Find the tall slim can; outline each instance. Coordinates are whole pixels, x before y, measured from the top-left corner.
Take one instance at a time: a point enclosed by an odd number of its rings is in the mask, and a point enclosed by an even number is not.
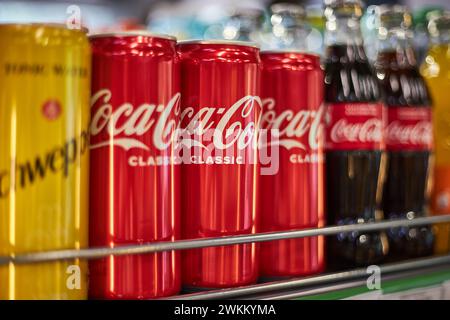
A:
[[[93,70],[91,108],[92,118],[90,130],[91,135],[90,212],[90,243],[91,247],[131,245],[160,241],[171,241],[179,239],[180,226],[179,215],[179,192],[180,166],[176,163],[174,137],[179,125],[180,101],[179,74],[174,37],[154,35],[144,31],[92,35],[90,39],[93,47]],[[172,295],[179,291],[181,279],[178,252],[169,251],[139,255],[113,256],[91,261],[89,296],[96,299],[146,299]]]
[[[186,239],[253,234],[258,227],[257,192],[258,182],[257,129],[261,111],[261,101],[259,97],[260,66],[259,49],[244,42],[216,41],[189,41],[177,45],[181,66],[182,120],[183,136],[179,140],[182,145],[183,221],[182,237]],[[189,250],[183,253],[183,283],[188,287],[197,288],[216,288],[237,286],[255,282],[258,275],[257,244],[250,244],[226,246]]]
[[[323,71],[320,66],[320,57],[313,54],[282,50],[284,51],[267,51],[261,53],[262,67],[261,96],[263,104],[263,116],[259,128],[271,131],[276,140],[261,143],[260,148],[270,149],[275,145],[279,147],[278,153],[272,155],[278,155],[278,170],[260,175],[260,191],[261,228],[262,232],[271,232],[305,228],[316,228],[325,226],[324,205],[325,201],[324,158],[324,117],[325,109],[323,101]],[[262,278],[274,278],[315,274],[324,270],[324,236],[316,237],[275,241],[262,243],[260,256],[261,274]]]
[[[70,30],[62,25],[32,24],[7,24],[0,26],[0,41],[3,45],[0,54],[0,256],[7,256],[52,250],[86,248],[88,239],[88,218],[89,124],[90,69],[91,55],[86,30]],[[30,264],[12,264],[0,266],[0,299],[84,299],[87,293],[87,262],[77,260]]]

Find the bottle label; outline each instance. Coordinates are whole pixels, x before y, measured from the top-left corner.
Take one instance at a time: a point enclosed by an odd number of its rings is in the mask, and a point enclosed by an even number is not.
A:
[[[388,107],[388,124],[386,132],[386,149],[392,151],[417,151],[432,150],[433,138],[431,112],[431,108],[427,107],[411,107]]]
[[[385,146],[384,136],[383,132],[385,127],[386,115],[386,109],[382,103],[335,103],[333,104],[328,104],[325,117],[326,131],[326,150],[383,150]]]

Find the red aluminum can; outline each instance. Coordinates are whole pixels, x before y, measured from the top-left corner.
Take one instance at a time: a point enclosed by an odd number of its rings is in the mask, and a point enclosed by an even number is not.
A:
[[[104,34],[91,36],[93,59],[91,111],[90,198],[90,247],[142,244],[148,242],[178,240],[180,235],[180,167],[174,156],[174,135],[180,124],[179,66],[176,54],[176,39],[169,37],[152,35],[145,32],[124,32],[113,34]],[[181,283],[180,258],[179,253],[170,251],[161,253],[110,257],[91,261],[89,297],[100,299],[144,299],[178,294]]]
[[[218,41],[191,41],[178,44],[178,51],[181,67],[181,90],[182,126],[189,134],[195,131],[193,147],[188,150],[189,157],[188,161],[183,160],[182,171],[182,183],[185,187],[182,194],[183,216],[182,238],[187,239],[252,234],[257,232],[257,198],[258,176],[257,145],[255,137],[256,129],[261,112],[261,102],[259,96],[260,64],[259,49],[242,42]],[[253,283],[257,280],[258,273],[257,244],[250,244],[196,249],[183,252],[183,285],[192,288],[217,288],[238,286]],[[218,133],[216,139],[208,140],[208,129]],[[247,136],[252,142],[246,145],[242,138]],[[226,138],[227,130],[232,134]],[[254,135],[250,139],[251,131]]]
[[[279,169],[275,174],[261,175],[260,184],[261,231],[269,232],[320,227],[324,226],[324,136],[323,119],[324,115],[323,96],[323,73],[318,56],[294,52],[262,52],[261,56],[262,66],[261,95],[263,106],[263,114],[260,125],[260,129],[279,130],[272,133],[278,138],[272,141],[268,140],[267,144],[274,143],[279,146]],[[324,270],[324,237],[310,237],[312,238],[294,239],[261,243],[261,278],[273,278],[314,274]]]

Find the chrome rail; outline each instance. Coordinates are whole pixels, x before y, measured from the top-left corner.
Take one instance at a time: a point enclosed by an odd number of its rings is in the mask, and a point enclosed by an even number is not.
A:
[[[57,250],[26,253],[8,256],[0,256],[0,265],[37,263],[63,260],[84,259],[95,259],[110,256],[133,255],[175,250],[181,250],[210,247],[279,240],[309,237],[316,236],[326,236],[349,232],[366,232],[401,227],[413,227],[417,226],[450,222],[450,215],[444,215],[418,218],[412,219],[387,220],[379,222],[364,223],[296,230],[262,233],[247,235],[230,236],[163,242],[144,243],[135,245],[129,245],[109,247],[99,247],[80,249]]]

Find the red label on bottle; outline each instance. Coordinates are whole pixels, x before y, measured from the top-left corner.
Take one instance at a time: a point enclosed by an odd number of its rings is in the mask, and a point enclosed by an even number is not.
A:
[[[383,150],[385,146],[384,136],[383,132],[385,127],[386,115],[386,111],[384,105],[380,103],[338,103],[327,105],[327,112],[325,117],[326,129],[326,150]]]
[[[388,123],[386,137],[386,149],[392,151],[416,151],[431,150],[433,143],[432,121],[431,116],[431,109],[428,107],[411,107],[388,107]]]

